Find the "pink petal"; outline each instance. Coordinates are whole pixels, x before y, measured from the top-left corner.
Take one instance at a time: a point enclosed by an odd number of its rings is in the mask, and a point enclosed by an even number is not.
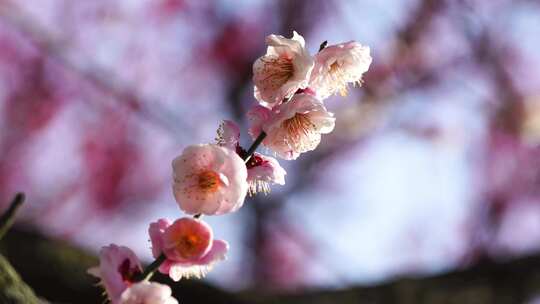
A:
[[[165,230],[163,237],[163,246],[164,252],[169,260],[181,262],[199,258],[207,254],[211,249],[213,238],[213,233],[211,227],[203,221],[189,217],[185,217],[177,220]],[[190,245],[183,245],[183,241],[186,237],[190,238],[193,237],[196,241]]]
[[[109,298],[114,303],[116,303],[123,291],[127,288],[127,284],[124,280],[123,276],[124,274],[119,271],[123,270],[121,266],[125,263],[127,263],[128,269],[124,269],[131,273],[134,271],[142,271],[142,267],[137,257],[132,250],[126,247],[113,244],[103,247],[100,251],[100,267],[90,268],[89,273],[100,278],[102,283],[106,290]]]
[[[155,259],[163,252],[163,235],[166,229],[172,224],[170,220],[166,219],[159,219],[158,221],[150,224],[148,230],[150,238],[152,245],[152,253]]]
[[[254,155],[262,159],[261,163],[253,167],[248,169],[248,181],[257,181],[257,180],[283,185],[285,184],[285,179],[286,171],[281,167],[279,163],[275,158],[257,153]]]
[[[212,264],[212,263],[225,259],[226,253],[228,252],[229,246],[227,242],[222,240],[214,240],[211,248],[209,252],[198,260],[194,262],[195,264],[204,265]]]
[[[162,273],[165,274],[169,274],[171,267],[174,262],[170,260],[165,260],[160,266],[158,270]]]
[[[212,247],[206,255],[200,258],[191,261],[175,262],[168,260],[163,264],[163,268],[160,268],[160,272],[167,273],[172,280],[177,281],[184,277],[195,277],[199,278],[205,275],[215,263],[221,260],[224,260],[229,247],[227,242],[220,240],[213,240]]]
[[[259,105],[254,106],[248,111],[247,116],[250,123],[250,127],[248,131],[251,136],[255,139],[262,131],[263,124],[267,122],[272,115],[272,111],[267,108]]]

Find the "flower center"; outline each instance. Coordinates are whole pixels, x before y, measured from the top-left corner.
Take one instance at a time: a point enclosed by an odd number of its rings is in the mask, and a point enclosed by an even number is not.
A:
[[[330,78],[331,78],[334,85],[339,92],[341,96],[345,96],[348,94],[347,81],[347,76],[345,72],[341,67],[337,61],[336,61],[330,65],[329,74]]]
[[[316,126],[310,119],[308,114],[296,113],[294,117],[293,117],[282,122],[282,127],[286,132],[286,137],[285,139],[288,145],[294,149],[295,151],[302,152],[308,151],[312,149],[318,144],[317,138],[321,137],[317,132]]]
[[[334,73],[337,72],[340,67],[337,61],[336,61],[330,65],[330,73]]]
[[[292,63],[292,59],[281,57],[277,57],[275,58],[263,58],[264,66],[264,72],[267,76],[263,80],[270,82],[271,86],[276,88],[280,87],[288,81],[293,76],[294,72],[294,68]]]
[[[291,118],[283,121],[282,126],[286,129],[288,134],[292,135],[294,137],[300,137],[311,134],[315,132],[316,128],[315,124],[312,123],[307,114],[297,113]]]
[[[203,238],[195,234],[187,234],[182,236],[181,236],[178,242],[177,247],[177,251],[182,258],[187,259],[196,258],[202,255],[208,246],[208,239]]]
[[[137,265],[131,265],[130,260],[127,258],[123,260],[123,262],[118,266],[118,271],[121,275],[122,276],[122,280],[126,283],[130,283],[134,281],[134,278],[142,272]]]
[[[192,218],[185,217],[176,221],[164,231],[163,244],[164,252],[168,259],[181,262],[192,261],[202,257],[210,248],[213,241],[212,231],[211,231],[209,226],[204,223]]]
[[[204,171],[198,175],[198,186],[201,191],[208,193],[212,193],[216,192],[219,188],[220,184],[220,178],[218,174],[214,171],[208,170],[209,171]]]

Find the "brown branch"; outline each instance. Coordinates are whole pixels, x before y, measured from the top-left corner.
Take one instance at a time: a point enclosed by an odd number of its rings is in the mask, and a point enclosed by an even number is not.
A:
[[[10,228],[14,222],[16,213],[19,207],[24,203],[25,197],[24,193],[17,193],[10,204],[8,208],[0,217],[0,241]]]

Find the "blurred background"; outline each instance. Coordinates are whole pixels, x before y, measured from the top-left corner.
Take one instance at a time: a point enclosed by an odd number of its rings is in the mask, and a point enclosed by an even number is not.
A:
[[[206,280],[227,292],[255,290],[272,294],[301,293],[316,290],[345,290],[353,286],[375,286],[402,277],[428,277],[463,271],[486,264],[499,265],[540,253],[540,0],[467,0],[295,1],[97,0],[91,1],[45,0],[36,1],[0,0],[0,208],[5,209],[16,190],[26,192],[28,201],[18,219],[19,226],[96,253],[101,246],[113,243],[129,246],[146,261],[151,261],[146,225],[159,217],[182,217],[171,193],[171,160],[190,144],[212,142],[220,119],[231,119],[242,125],[243,145],[249,145],[245,113],[254,104],[251,68],[253,61],[265,52],[264,37],[274,32],[291,38],[294,29],[304,36],[309,50],[314,54],[323,40],[333,43],[355,40],[370,47],[373,61],[362,88],[353,88],[346,98],[331,98],[325,103],[337,118],[335,131],[325,137],[316,151],[304,154],[297,161],[279,161],[287,169],[286,186],[274,186],[271,194],[251,197],[237,214],[204,218],[213,226],[216,237],[231,242],[228,261],[218,264]],[[533,301],[529,291],[509,303]]]

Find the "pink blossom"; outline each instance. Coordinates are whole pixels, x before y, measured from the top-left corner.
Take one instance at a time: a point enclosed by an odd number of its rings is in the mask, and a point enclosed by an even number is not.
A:
[[[267,135],[262,144],[272,149],[279,157],[289,160],[295,159],[302,153],[313,150],[317,147],[321,139],[321,134],[326,134],[331,132],[334,128],[335,120],[333,113],[328,112],[321,101],[310,94],[303,93],[294,95],[290,101],[281,104],[273,109],[270,115],[264,114],[268,118],[263,121],[257,121],[260,125],[252,125],[251,130],[261,128]]]
[[[228,250],[228,246],[227,242],[220,240],[214,240],[211,227],[202,221],[197,219],[185,217],[177,220],[173,223],[165,219],[161,219],[154,223],[150,224],[149,231],[152,244],[153,257],[157,258],[163,252],[167,258],[160,267],[159,271],[170,276],[173,280],[178,281],[183,277],[187,278],[192,277],[203,277],[213,266],[217,262],[224,259]]]
[[[248,177],[247,176],[248,186],[249,184],[248,193],[253,195],[259,192],[270,193],[270,184],[277,184],[284,185],[286,172],[275,158],[255,152],[246,164]],[[238,155],[244,159],[247,155],[247,151],[242,148],[239,144],[240,134],[238,125],[231,121],[223,121],[218,129],[216,140],[219,145],[226,146],[232,149],[235,149]],[[261,106],[257,106],[256,109],[260,109],[263,114],[266,110],[271,114],[270,110]],[[265,119],[260,119],[262,123]],[[260,134],[261,130],[256,134]]]
[[[113,244],[103,247],[100,252],[100,265],[89,269],[88,273],[101,279],[100,284],[103,285],[109,298],[113,304],[118,302],[123,291],[133,283],[136,276],[142,272],[142,268],[138,259],[131,249]]]
[[[156,222],[150,223],[148,231],[152,245],[152,253],[155,258],[159,257],[163,253],[164,243],[162,235],[166,232],[165,231],[172,223],[170,220],[161,218]]]
[[[319,52],[315,57],[315,66],[311,75],[309,87],[316,91],[318,97],[322,99],[338,92],[344,97],[347,93],[347,88],[349,83],[361,85],[363,73],[367,71],[372,61],[369,47],[363,46],[355,41],[351,41],[345,43],[329,46]]]
[[[178,304],[178,301],[172,296],[172,292],[169,286],[153,282],[143,281],[133,285],[125,290],[121,295],[119,304]]]
[[[248,192],[252,195],[259,192],[270,193],[270,184],[275,184],[284,185],[286,172],[275,158],[255,152],[248,162],[247,164],[248,170],[248,179],[249,188]]]
[[[314,65],[313,59],[305,47],[305,43],[304,38],[294,31],[291,40],[278,35],[270,35],[265,39],[268,47],[265,55],[257,59],[253,66],[253,81],[255,85],[255,98],[264,106],[271,107],[290,97],[299,89],[307,87],[311,72]]]
[[[242,206],[248,189],[246,167],[243,160],[231,149],[210,144],[193,145],[186,148],[181,155],[174,159],[172,163],[174,180],[173,187],[174,196],[180,207],[185,213],[193,214],[219,215],[235,211]]]
[[[269,120],[272,115],[272,111],[265,107],[259,105],[255,105],[248,111],[247,115],[250,126],[248,132],[254,139],[258,137],[263,131],[263,124]]]
[[[187,261],[199,258],[207,253],[210,249],[213,240],[213,236],[211,227],[203,221],[192,218],[186,217],[177,220],[164,231],[163,238],[163,250],[168,259],[176,261]]]

